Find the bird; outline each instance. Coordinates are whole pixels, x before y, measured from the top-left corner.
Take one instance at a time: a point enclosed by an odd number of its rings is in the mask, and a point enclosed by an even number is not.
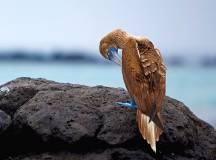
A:
[[[147,38],[143,36],[134,36],[129,34],[125,31],[121,29],[116,29],[111,32],[105,35],[101,40],[99,45],[99,49],[102,56],[106,59],[112,61],[121,66],[122,70],[123,77],[126,88],[131,98],[131,101],[121,102],[116,102],[118,105],[132,109],[136,109],[136,119],[139,130],[143,138],[150,146],[152,150],[156,153],[156,143],[159,139],[160,135],[163,133],[164,129],[163,121],[161,115],[161,111],[163,102],[165,97],[166,89],[166,67],[159,49],[155,48],[153,43]],[[122,55],[119,54],[119,50],[122,50]]]

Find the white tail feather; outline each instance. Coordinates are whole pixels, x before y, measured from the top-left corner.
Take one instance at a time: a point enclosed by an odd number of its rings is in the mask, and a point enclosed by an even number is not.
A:
[[[137,112],[137,119],[138,125],[140,132],[145,140],[146,140],[148,144],[150,144],[151,147],[154,152],[156,152],[156,141],[160,140],[159,139],[160,134],[161,136],[162,131],[153,121],[149,122],[150,118],[149,116],[148,116],[143,113],[138,109]]]

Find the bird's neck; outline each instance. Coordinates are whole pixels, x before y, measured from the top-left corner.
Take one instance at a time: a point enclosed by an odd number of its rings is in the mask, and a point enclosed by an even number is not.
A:
[[[123,49],[127,41],[127,38],[123,37],[119,37],[115,38],[115,43],[119,49]]]
[[[112,36],[113,42],[119,49],[123,49],[126,43],[127,43],[128,35],[126,32],[124,33],[116,33],[113,35]]]

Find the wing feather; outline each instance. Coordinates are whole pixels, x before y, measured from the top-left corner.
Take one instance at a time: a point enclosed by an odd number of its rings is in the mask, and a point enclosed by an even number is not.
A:
[[[140,59],[141,64],[145,78],[146,79],[148,80],[149,92],[151,93],[148,95],[154,97],[152,98],[148,98],[151,99],[151,106],[154,106],[155,103],[156,107],[156,111],[157,113],[160,112],[164,97],[165,97],[165,92],[166,84],[165,86],[166,80],[166,68],[164,64],[163,63],[163,59],[162,59],[160,51],[158,49],[154,48],[154,45],[148,39],[142,38],[144,39],[138,39],[137,41],[138,45],[138,48],[137,48]]]

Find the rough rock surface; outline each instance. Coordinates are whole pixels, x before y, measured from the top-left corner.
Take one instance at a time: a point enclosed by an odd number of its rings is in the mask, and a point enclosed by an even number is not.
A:
[[[11,117],[4,112],[5,111],[0,110],[0,134],[3,132],[10,126],[11,122]]]
[[[197,159],[216,160],[216,132],[213,127],[198,118],[182,103],[174,99],[168,97],[164,100],[162,115],[165,127],[164,133],[161,135],[160,140],[157,144],[157,154],[154,154],[147,143],[143,140],[138,131],[135,116],[137,111],[119,107],[114,103],[117,101],[128,100],[129,97],[126,91],[120,88],[110,88],[102,86],[91,87],[80,85],[59,83],[42,79],[20,78],[0,86],[0,89],[4,87],[0,92],[0,159],[17,160],[101,160],[151,160],[155,159],[168,160],[178,160]],[[9,89],[4,91],[5,88]]]

